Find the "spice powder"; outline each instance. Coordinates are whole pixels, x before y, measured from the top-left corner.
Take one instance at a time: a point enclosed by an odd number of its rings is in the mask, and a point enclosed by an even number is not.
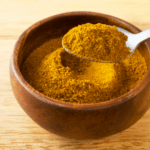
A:
[[[102,63],[92,62],[80,59],[73,56],[67,53],[62,47],[61,42],[63,37],[59,37],[61,38],[52,39],[39,47],[32,52],[25,61],[22,67],[22,73],[27,82],[32,86],[38,91],[52,98],[67,102],[83,104],[96,103],[107,101],[118,97],[126,93],[132,89],[141,82],[147,71],[147,68],[145,60],[137,49],[134,54],[130,57],[122,61],[115,63]]]

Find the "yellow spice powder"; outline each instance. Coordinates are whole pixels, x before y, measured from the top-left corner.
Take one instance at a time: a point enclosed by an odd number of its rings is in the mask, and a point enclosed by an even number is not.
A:
[[[137,49],[134,54],[130,57],[120,62],[114,63],[103,63],[91,62],[80,59],[73,56],[64,51],[61,44],[62,37],[56,39],[52,39],[36,49],[30,54],[24,63],[22,68],[22,72],[24,77],[30,85],[34,87],[38,91],[52,98],[67,102],[83,104],[104,102],[118,97],[126,93],[135,87],[143,78],[147,72],[147,68],[146,63],[144,59]]]
[[[85,23],[87,24],[78,25],[78,26],[71,29],[64,35],[63,40],[63,44],[67,50],[76,55],[90,60],[101,61],[110,61],[121,60],[127,57],[131,54],[130,49],[131,48],[126,47],[127,36],[123,33],[119,31],[118,31],[117,27],[99,23],[95,24],[89,23]]]

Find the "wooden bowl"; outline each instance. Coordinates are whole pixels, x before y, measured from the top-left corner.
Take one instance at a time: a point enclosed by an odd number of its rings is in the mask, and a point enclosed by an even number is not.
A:
[[[70,138],[81,139],[97,139],[112,135],[122,131],[128,128],[140,119],[145,113],[148,109],[150,105],[150,40],[144,43],[140,44],[139,49],[141,53],[145,59],[148,67],[149,68],[147,73],[143,80],[132,90],[118,98],[109,101],[93,104],[80,104],[68,103],[53,99],[44,95],[37,91],[32,87],[28,84],[22,75],[20,69],[23,63],[31,52],[36,48],[43,44],[46,40],[64,35],[69,29],[79,24],[88,23],[86,22],[94,23],[98,23],[98,22],[116,26],[121,27],[131,32],[136,33],[140,32],[141,30],[129,23],[115,17],[103,14],[91,12],[83,12],[72,12],[60,14],[50,17],[40,21],[33,25],[24,32],[20,37],[16,44],[11,58],[10,71],[10,76],[12,88],[15,96],[18,102],[25,112],[38,124],[42,127],[51,132],[58,135]]]

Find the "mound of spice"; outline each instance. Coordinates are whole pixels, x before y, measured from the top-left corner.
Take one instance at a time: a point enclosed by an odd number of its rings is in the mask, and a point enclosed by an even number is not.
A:
[[[32,86],[38,91],[52,98],[67,102],[83,104],[97,103],[107,101],[118,97],[126,93],[132,89],[138,84],[139,84],[147,72],[147,68],[146,63],[144,59],[137,49],[132,56],[125,60],[115,63],[100,63],[83,60],[73,56],[67,53],[62,47],[61,43],[62,37],[56,39],[52,39],[39,47],[32,52],[25,61],[22,67],[22,73],[27,82]]]
[[[110,61],[121,60],[125,58],[131,54],[130,49],[131,48],[126,47],[127,36],[125,35],[116,28],[116,26],[112,26],[99,23],[95,24],[87,23],[86,24],[78,25],[78,26],[71,29],[64,35],[63,40],[63,44],[65,47],[67,49],[72,53],[80,57],[82,57],[90,60],[101,61]]]

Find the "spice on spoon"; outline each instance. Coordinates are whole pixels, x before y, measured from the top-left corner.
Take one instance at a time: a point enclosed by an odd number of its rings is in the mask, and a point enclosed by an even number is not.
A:
[[[91,60],[98,61],[110,61],[121,60],[127,57],[131,54],[130,49],[131,48],[126,47],[127,36],[125,35],[116,28],[116,26],[112,26],[104,24],[99,23],[95,24],[89,23],[85,23],[87,24],[78,25],[78,26],[71,29],[65,34],[62,40],[63,42],[64,47],[73,54],[80,57]]]

